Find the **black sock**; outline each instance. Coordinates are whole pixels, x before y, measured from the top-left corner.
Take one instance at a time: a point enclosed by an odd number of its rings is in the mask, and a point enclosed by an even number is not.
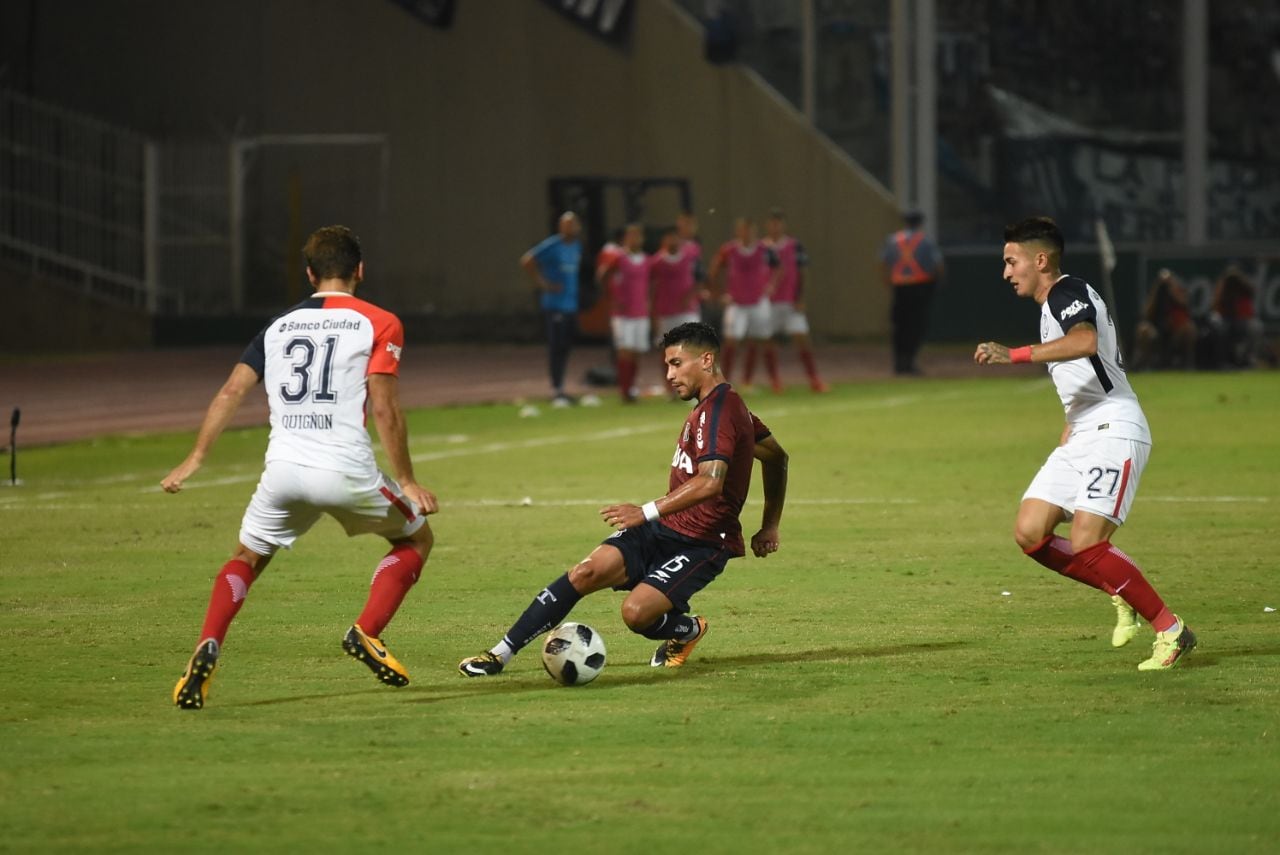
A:
[[[692,616],[680,613],[674,609],[661,616],[650,625],[637,632],[647,638],[657,640],[677,639],[683,641],[689,641],[696,637],[699,627],[697,620]]]
[[[530,604],[509,630],[503,640],[510,648],[513,654],[521,649],[539,635],[555,627],[563,620],[582,597],[570,583],[568,575],[564,574],[546,587]]]

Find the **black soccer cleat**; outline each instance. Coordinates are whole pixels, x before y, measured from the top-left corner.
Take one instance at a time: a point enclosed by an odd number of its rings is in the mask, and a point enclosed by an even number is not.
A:
[[[468,658],[459,663],[458,670],[463,676],[472,677],[494,676],[500,674],[504,668],[504,661],[492,652],[486,652],[480,655]]]

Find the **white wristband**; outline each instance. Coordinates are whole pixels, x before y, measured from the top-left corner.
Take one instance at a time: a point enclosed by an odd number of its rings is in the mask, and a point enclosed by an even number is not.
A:
[[[649,521],[656,521],[661,515],[657,507],[656,500],[645,503],[642,507],[642,511],[646,520]]]

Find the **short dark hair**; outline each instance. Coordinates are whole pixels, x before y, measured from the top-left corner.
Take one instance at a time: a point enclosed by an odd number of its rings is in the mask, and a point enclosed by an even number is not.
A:
[[[353,278],[362,258],[359,239],[349,228],[339,225],[321,227],[310,235],[302,251],[305,263],[317,280],[338,279],[349,281]]]
[[[925,220],[925,216],[923,212],[917,209],[911,209],[902,213],[904,224],[913,229],[917,228],[922,225]]]
[[[1065,241],[1061,230],[1052,218],[1045,216],[1026,218],[1015,224],[1007,226],[1004,231],[1004,239],[1006,243],[1048,243],[1060,257],[1065,250]]]
[[[720,339],[714,328],[703,322],[687,322],[672,328],[663,335],[660,346],[664,350],[669,347],[685,345],[691,345],[695,348],[704,352],[710,351],[718,354],[720,350]]]

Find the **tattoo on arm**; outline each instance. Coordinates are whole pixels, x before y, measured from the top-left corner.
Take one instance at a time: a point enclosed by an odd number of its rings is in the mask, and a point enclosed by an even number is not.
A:
[[[728,469],[728,465],[725,461],[719,460],[713,460],[702,470],[702,474],[709,478],[716,480],[723,480],[727,475]]]

